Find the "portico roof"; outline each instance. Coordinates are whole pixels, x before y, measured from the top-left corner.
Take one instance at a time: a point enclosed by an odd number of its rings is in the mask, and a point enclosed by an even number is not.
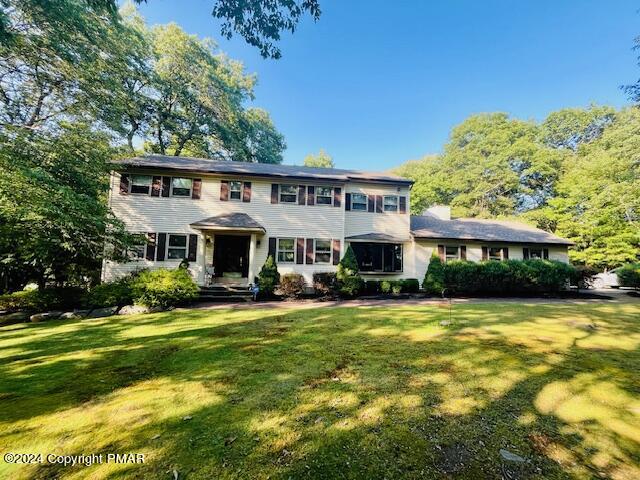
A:
[[[234,230],[264,233],[266,232],[265,228],[251,217],[244,213],[230,213],[209,217],[190,224],[191,227],[202,230]]]
[[[383,233],[373,233],[369,233],[349,236],[344,239],[348,241],[363,242],[373,242],[396,243],[401,243],[405,242],[410,241],[410,237],[395,236]]]

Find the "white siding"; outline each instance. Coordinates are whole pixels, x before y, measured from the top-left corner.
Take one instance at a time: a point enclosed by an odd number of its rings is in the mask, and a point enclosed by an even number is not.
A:
[[[410,203],[408,187],[388,186],[384,186],[354,183],[347,185],[346,190],[349,193],[362,193],[370,195],[399,195],[407,197],[407,210],[405,214],[395,213],[382,213],[358,211],[345,211],[345,235],[348,236],[372,233],[383,233],[409,240],[410,220],[409,207]]]

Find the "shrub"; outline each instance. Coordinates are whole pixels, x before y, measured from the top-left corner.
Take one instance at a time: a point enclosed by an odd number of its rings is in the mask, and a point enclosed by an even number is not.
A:
[[[381,282],[378,280],[367,280],[364,282],[363,293],[370,295],[374,295],[380,293],[381,289]]]
[[[441,295],[445,287],[444,276],[444,267],[442,262],[438,255],[434,253],[431,258],[423,283],[423,288],[426,293],[434,295]]]
[[[143,271],[133,280],[132,285],[133,296],[135,303],[151,307],[158,307],[163,308],[183,304],[193,300],[198,296],[198,288],[187,269],[181,268],[170,270],[166,269],[148,270]]]
[[[299,274],[295,273],[288,273],[283,275],[280,279],[279,288],[278,286],[279,293],[288,298],[297,298],[304,294],[305,286],[305,282],[303,276]]]
[[[269,255],[266,260],[258,276],[258,286],[260,290],[260,294],[266,297],[273,296],[276,287],[280,281],[280,275],[277,269],[277,265],[272,255]]]
[[[343,257],[340,261],[337,268],[336,277],[340,294],[347,297],[354,297],[361,293],[364,287],[364,281],[358,274],[358,266],[356,257],[351,246],[349,245]]]
[[[401,281],[393,281],[391,286],[393,294],[399,294],[403,292],[403,285]]]
[[[83,301],[84,306],[94,308],[98,308],[114,306],[122,306],[133,303],[133,284],[134,276],[127,276],[112,282],[103,283],[96,286],[89,291]]]
[[[420,285],[418,280],[414,278],[409,278],[411,279],[404,279],[400,281],[402,286],[402,291],[406,293],[418,293]]]
[[[49,310],[63,310],[75,308],[81,303],[81,299],[85,292],[83,289],[76,287],[65,287],[61,288],[49,288],[42,290],[35,289],[15,292],[8,294],[0,295],[0,310],[17,311],[43,312]]]
[[[335,294],[338,289],[336,274],[335,272],[318,272],[313,274],[313,287],[316,293],[323,296]]]
[[[385,280],[380,282],[380,289],[381,293],[386,294],[391,293],[392,289],[392,282],[387,280]]]
[[[598,270],[593,267],[585,265],[579,265],[574,267],[571,277],[571,285],[576,286],[578,290],[583,289],[587,289],[592,287],[594,281],[594,277],[599,273]]]
[[[636,289],[640,289],[640,263],[635,263],[633,264],[629,264],[619,268],[616,272],[618,280],[619,285],[623,287],[631,287]]]

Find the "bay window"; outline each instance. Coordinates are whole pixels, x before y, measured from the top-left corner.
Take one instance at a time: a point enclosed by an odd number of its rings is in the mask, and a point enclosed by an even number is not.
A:
[[[402,271],[403,255],[402,245],[398,244],[363,242],[352,242],[351,246],[358,262],[359,270],[362,272],[377,273],[393,273]]]

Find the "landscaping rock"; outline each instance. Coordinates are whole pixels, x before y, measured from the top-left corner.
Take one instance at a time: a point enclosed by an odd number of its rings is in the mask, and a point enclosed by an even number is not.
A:
[[[118,315],[127,315],[140,314],[149,313],[149,309],[147,307],[138,305],[127,305],[123,307],[118,311]]]
[[[14,312],[16,313],[11,313],[3,315],[0,319],[0,321],[4,324],[14,323],[18,323],[26,321],[30,319],[30,314],[26,312]]]
[[[73,313],[78,317],[76,318],[85,318],[91,311],[91,309],[74,309]]]
[[[63,313],[60,317],[62,319],[77,319],[81,318],[80,316],[75,313],[76,312],[70,311],[72,312],[67,312]]]
[[[528,462],[524,458],[520,456],[505,449],[500,449],[499,452],[501,456],[504,460],[519,463],[523,463]]]
[[[96,309],[92,310],[87,316],[86,318],[99,318],[108,317],[116,314],[118,310],[117,306],[112,307],[108,307]]]
[[[50,311],[52,312],[48,312],[31,315],[29,318],[32,323],[37,323],[48,320],[59,318],[63,313],[64,312],[59,311]]]

